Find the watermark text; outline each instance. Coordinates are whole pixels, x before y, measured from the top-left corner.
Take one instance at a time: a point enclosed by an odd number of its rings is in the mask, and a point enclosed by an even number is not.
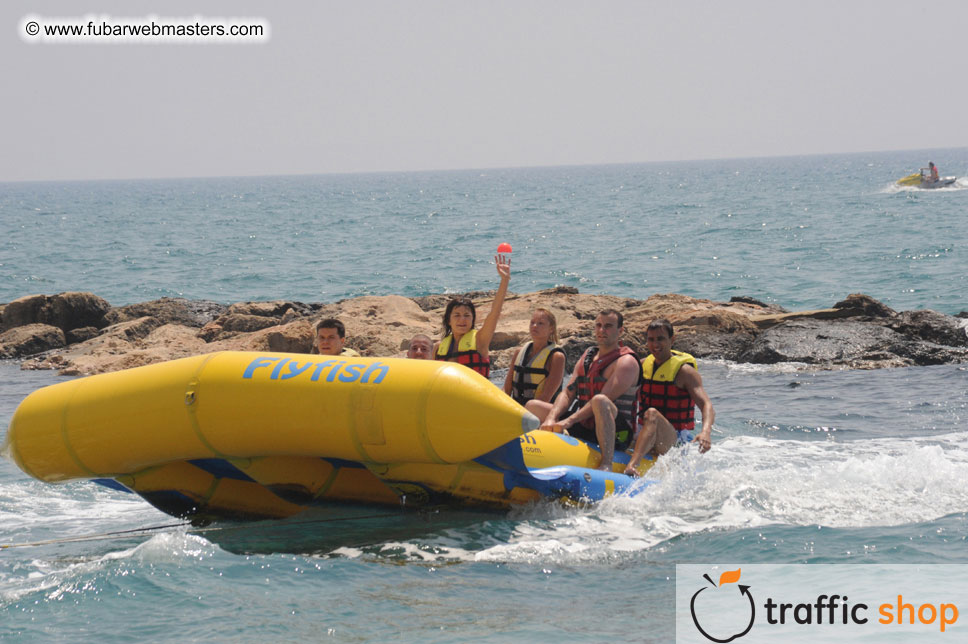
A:
[[[19,30],[22,38],[29,43],[134,44],[164,43],[169,44],[198,44],[213,43],[236,44],[261,44],[269,41],[270,29],[268,21],[263,18],[211,17],[197,15],[188,17],[164,17],[153,15],[138,17],[118,17],[102,14],[90,14],[78,17],[46,17],[32,14],[24,17],[21,21]]]

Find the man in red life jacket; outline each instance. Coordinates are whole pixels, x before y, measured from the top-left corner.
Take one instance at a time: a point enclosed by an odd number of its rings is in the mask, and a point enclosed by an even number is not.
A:
[[[624,331],[622,314],[611,309],[600,312],[595,321],[595,335],[597,346],[588,348],[577,363],[570,383],[552,404],[531,399],[526,407],[542,420],[541,429],[558,432],[566,431],[571,435],[599,445],[602,454],[599,470],[611,471],[615,448],[624,450],[630,442],[634,429],[638,389],[639,365],[637,355],[630,349],[620,344],[620,337]],[[569,416],[566,410],[575,409]],[[573,408],[572,401],[578,401]]]
[[[701,453],[711,448],[711,430],[715,416],[714,408],[705,390],[694,358],[689,354],[672,350],[673,326],[667,319],[653,320],[647,329],[646,344],[651,354],[642,361],[642,384],[639,403],[639,413],[642,419],[642,427],[636,439],[633,454],[625,471],[628,475],[636,475],[636,467],[644,454],[651,453],[656,456],[663,454],[678,443],[697,442]],[[697,404],[702,412],[702,429],[693,439],[694,411]]]

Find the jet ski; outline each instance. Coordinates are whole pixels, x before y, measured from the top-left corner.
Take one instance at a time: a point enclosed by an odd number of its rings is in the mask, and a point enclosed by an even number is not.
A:
[[[935,180],[930,180],[930,168],[922,168],[917,172],[897,180],[896,184],[900,186],[911,187],[917,187],[923,189],[934,189],[948,187],[952,186],[957,180],[956,176],[940,177]]]

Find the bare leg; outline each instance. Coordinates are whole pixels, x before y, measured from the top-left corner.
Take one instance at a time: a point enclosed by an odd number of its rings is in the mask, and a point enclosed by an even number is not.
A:
[[[537,417],[540,422],[544,422],[552,408],[552,404],[546,402],[534,400],[530,400],[525,405],[526,409]]]
[[[598,470],[611,471],[614,454],[615,438],[615,419],[618,410],[615,404],[606,396],[601,393],[592,398],[591,403],[595,419],[596,435],[602,456]]]
[[[642,428],[637,438],[632,456],[628,465],[625,469],[625,474],[632,476],[637,476],[637,467],[643,456],[647,453],[658,455],[664,454],[675,445],[678,436],[674,428],[665,417],[654,408],[649,408],[644,415]]]

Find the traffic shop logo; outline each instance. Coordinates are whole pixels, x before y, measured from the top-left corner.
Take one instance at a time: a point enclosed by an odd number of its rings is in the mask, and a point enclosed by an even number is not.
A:
[[[756,577],[761,595],[767,595],[761,606],[762,626],[813,630],[827,642],[840,635],[856,636],[856,628],[882,628],[881,633],[906,631],[921,642],[933,634],[943,637],[956,626],[959,618],[958,591],[919,588],[912,570],[906,577],[883,578],[886,573],[899,574],[889,568],[884,572],[865,566],[854,566],[853,575],[837,593],[830,592],[830,581],[824,579],[825,567],[816,572],[807,566],[795,576],[786,568],[781,573],[766,566],[752,566],[746,571]],[[689,605],[691,618],[696,629],[706,640],[720,644],[731,642],[750,633],[756,620],[757,609],[750,585],[739,584],[742,568],[721,572],[718,585],[707,573],[700,576],[707,582],[692,593]],[[881,572],[876,589],[869,584],[861,591],[855,578]],[[801,595],[812,586],[827,591],[805,600],[801,597],[785,599],[791,594]],[[769,576],[770,571],[784,576],[780,589],[775,587],[776,579]],[[850,600],[844,590],[854,590],[864,601]],[[682,598],[690,596],[684,587]],[[775,629],[770,637],[778,636]],[[797,581],[791,590],[790,583]]]
[[[701,634],[710,641],[725,644],[745,635],[752,629],[755,619],[755,603],[749,586],[737,583],[741,576],[741,569],[721,573],[718,586],[706,573],[702,577],[709,582],[693,594],[690,603],[690,612],[694,624]]]

